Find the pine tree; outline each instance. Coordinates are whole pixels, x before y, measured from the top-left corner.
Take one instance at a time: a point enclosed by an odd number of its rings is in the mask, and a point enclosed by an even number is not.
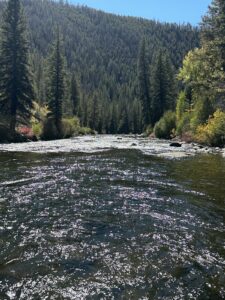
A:
[[[18,121],[27,123],[31,115],[32,101],[34,98],[28,62],[28,45],[26,37],[26,28],[24,15],[20,0],[9,0],[3,15],[1,30],[0,55],[0,112],[8,117],[10,129],[14,134],[16,126]]]
[[[29,57],[31,69],[36,71],[33,72],[33,87],[35,96],[35,100],[42,106],[46,103],[46,82],[44,74],[45,68],[45,59],[35,51],[35,53],[30,53]],[[33,46],[31,49],[31,52],[34,51]]]
[[[214,56],[218,56],[215,58],[220,60],[221,66],[225,73],[225,1],[223,0],[213,0],[211,5],[209,7],[208,14],[204,17],[203,18],[201,26],[202,36],[202,45],[206,44],[210,47],[211,52]]]
[[[152,123],[153,126],[163,115],[165,111],[170,110],[175,108],[176,90],[175,85],[175,81],[172,66],[169,59],[167,55],[163,55],[161,49],[157,56],[152,78],[152,105],[151,107]]]
[[[74,73],[71,77],[70,90],[70,101],[72,105],[72,107],[73,115],[77,115],[78,114],[79,98],[80,98],[79,95],[79,91],[77,81],[75,76]]]
[[[119,123],[118,133],[123,134],[129,134],[130,132],[129,123],[129,119],[128,106],[126,102],[121,109],[120,124]]]
[[[114,101],[111,105],[111,108],[110,113],[111,111],[110,117],[110,121],[109,130],[110,134],[114,134],[117,133],[118,121],[119,123],[118,118],[118,110],[117,105]]]
[[[100,113],[99,108],[99,104],[98,95],[95,93],[93,96],[92,100],[91,98],[90,116],[89,126],[93,129],[96,130],[98,130],[99,122]]]
[[[164,70],[163,60],[162,56],[162,52],[160,51],[157,57],[156,63],[154,68],[154,72],[152,82],[152,94],[153,96],[151,109],[152,117],[152,125],[153,125],[162,117],[166,103],[166,92],[167,94],[166,80]]]
[[[140,103],[136,98],[133,103],[132,112],[133,128],[133,132],[136,133],[141,133],[142,131],[142,112]]]
[[[208,14],[203,18],[201,26],[201,41],[203,48],[205,51],[205,61],[210,73],[206,75],[208,88],[209,88],[214,92],[215,96],[215,102],[216,106],[222,109],[225,109],[225,0],[213,0],[211,6],[209,6]]]
[[[174,111],[176,106],[177,90],[175,76],[176,73],[172,64],[170,58],[168,54],[165,54],[164,59],[164,69],[165,79],[167,87],[167,91],[166,100],[165,110],[170,110]]]
[[[64,94],[64,82],[65,78],[64,67],[64,58],[62,54],[60,37],[59,30],[57,30],[57,36],[55,42],[54,42],[52,51],[49,57],[48,68],[48,79],[47,77],[48,85],[48,89],[47,93],[48,101],[48,105],[50,112],[49,117],[53,119],[54,124],[56,128],[58,137],[62,136],[61,135],[62,127],[62,106]]]
[[[145,127],[151,123],[150,110],[151,106],[150,89],[148,66],[146,55],[146,43],[144,39],[143,39],[141,44],[139,56],[138,65],[138,69],[139,89],[139,96],[142,106],[143,123],[144,127]]]

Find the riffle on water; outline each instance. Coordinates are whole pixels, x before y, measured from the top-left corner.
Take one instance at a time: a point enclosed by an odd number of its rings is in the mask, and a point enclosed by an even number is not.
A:
[[[126,137],[104,136],[96,138],[86,137],[66,141],[9,145],[1,145],[0,157],[0,299],[153,299],[178,300],[195,299],[210,300],[225,299],[225,159],[219,154],[194,153],[188,146],[172,151],[168,143]]]

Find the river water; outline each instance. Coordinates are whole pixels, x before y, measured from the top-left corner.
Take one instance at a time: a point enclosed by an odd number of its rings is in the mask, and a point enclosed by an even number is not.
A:
[[[169,142],[124,136],[100,136],[98,137],[82,137],[61,141],[20,144],[0,145],[0,299],[124,299],[185,300],[191,299],[212,300],[225,299],[225,159],[221,153],[207,153],[211,150],[198,149],[185,145],[177,149],[169,147]]]

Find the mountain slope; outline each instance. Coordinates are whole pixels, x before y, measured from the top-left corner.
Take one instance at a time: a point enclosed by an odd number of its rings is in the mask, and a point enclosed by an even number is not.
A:
[[[58,2],[47,0],[23,0],[28,25],[31,55],[31,63],[34,75],[35,86],[38,102],[45,102],[45,70],[47,53],[54,38],[54,33],[57,26],[59,26],[63,38],[68,74],[74,71],[80,83],[82,98],[86,105],[94,93],[98,96],[100,107],[108,107],[107,103],[118,102],[118,106],[122,103],[132,103],[137,96],[137,62],[140,42],[145,37],[147,42],[149,65],[154,58],[155,53],[161,48],[167,51],[176,69],[180,67],[183,58],[188,51],[197,46],[199,41],[198,34],[198,30],[189,25],[164,24],[139,18],[118,16],[106,13],[85,7],[66,4],[62,1]],[[83,106],[82,110],[88,114],[88,107]],[[4,5],[4,0],[0,4],[1,12]]]
[[[173,24],[162,24],[152,21],[130,17],[121,17],[105,13],[84,7],[78,7],[71,5],[49,1],[33,0],[24,0],[25,11],[28,18],[32,47],[38,55],[45,57],[54,36],[54,30],[58,24],[60,28],[63,36],[66,56],[69,68],[75,71],[81,79],[82,87],[87,91],[92,91],[93,89],[106,87],[110,83],[116,83],[121,86],[135,80],[136,67],[140,40],[145,36],[149,45],[149,58],[155,50],[160,47],[167,49],[176,68],[180,66],[184,55],[191,49],[198,45],[198,32],[189,25],[185,26],[181,26]]]

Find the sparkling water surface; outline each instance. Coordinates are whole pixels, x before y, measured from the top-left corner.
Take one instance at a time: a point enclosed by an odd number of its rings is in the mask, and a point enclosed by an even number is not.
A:
[[[0,145],[0,299],[127,299],[180,300],[193,299],[210,300],[225,299],[225,158],[219,153],[204,153],[212,151],[203,149],[197,150],[187,144],[178,149],[170,148],[169,142],[136,138],[136,137],[101,136],[97,137],[83,137],[61,141]]]

